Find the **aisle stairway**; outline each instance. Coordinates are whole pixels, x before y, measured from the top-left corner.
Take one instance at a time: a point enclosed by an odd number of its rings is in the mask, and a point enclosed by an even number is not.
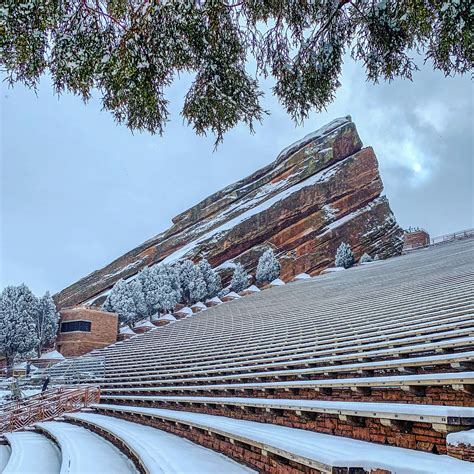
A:
[[[141,472],[234,472],[252,469],[261,472],[286,473],[315,472],[405,472],[474,473],[474,451],[450,444],[450,434],[474,429],[474,239],[470,239],[421,250],[396,258],[277,287],[214,307],[79,359],[85,370],[96,365],[94,358],[105,360],[103,375],[92,380],[102,387],[101,403],[88,412],[68,414],[58,422],[45,422],[35,427],[37,436],[53,439],[62,452],[62,466],[67,462],[71,473],[90,470],[74,449],[74,439],[88,452],[107,453],[119,467],[115,472],[137,469]],[[56,377],[68,367],[59,363],[53,370]],[[10,462],[15,460],[16,443],[12,437]],[[2,446],[0,461],[9,455],[8,447]]]

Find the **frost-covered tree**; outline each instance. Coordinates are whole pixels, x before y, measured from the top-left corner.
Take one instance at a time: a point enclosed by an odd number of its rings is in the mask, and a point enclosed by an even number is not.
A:
[[[39,341],[35,323],[38,310],[38,300],[25,284],[18,286],[9,286],[4,289],[0,296],[0,352],[6,357],[8,375],[10,375],[15,358],[23,355],[37,348]]]
[[[140,282],[136,279],[132,280],[128,282],[120,278],[113,287],[108,297],[108,302],[106,306],[111,308],[118,314],[120,322],[132,325],[141,318],[146,316],[147,312],[147,308],[145,302],[143,293]]]
[[[365,263],[372,262],[373,260],[373,259],[369,254],[365,253],[360,257],[359,263]]]
[[[170,116],[165,91],[179,74],[187,71],[194,79],[185,97],[182,115],[198,134],[214,133],[218,143],[228,130],[243,122],[251,128],[264,116],[258,77],[274,76],[274,95],[297,123],[308,117],[312,110],[322,111],[335,97],[344,58],[347,54],[364,66],[369,81],[390,80],[399,77],[410,79],[417,68],[412,54],[416,51],[446,75],[463,74],[471,70],[473,55],[471,2],[466,0],[400,1],[337,0],[249,1],[165,1],[117,0],[89,1],[3,0],[0,10],[0,63],[9,83],[19,82],[34,89],[42,75],[50,73],[55,93],[72,92],[87,102],[95,89],[101,94],[103,108],[111,112],[117,121],[133,129],[161,133]],[[249,70],[255,63],[257,71]]]
[[[137,277],[142,289],[144,301],[146,308],[146,315],[150,316],[155,313],[159,310],[159,299],[158,294],[159,288],[158,277],[157,273],[158,273],[157,265],[150,268],[146,267],[140,271]]]
[[[181,292],[179,284],[179,278],[176,271],[173,267],[164,264],[160,264],[153,267],[156,273],[157,289],[157,297],[158,307],[161,311],[168,312],[172,310],[180,300],[181,296]]]
[[[35,325],[38,338],[37,355],[40,357],[42,349],[54,342],[57,334],[59,317],[53,298],[50,295],[48,291],[38,300],[38,312],[37,310]]]
[[[269,248],[262,254],[258,261],[256,273],[256,278],[259,283],[270,282],[279,277],[280,273],[280,265],[271,248]]]
[[[351,245],[344,243],[341,243],[336,252],[335,259],[335,266],[337,267],[350,268],[354,263],[354,255],[350,246]]]
[[[206,289],[207,289],[205,298],[208,299],[217,296],[220,291],[222,287],[221,283],[221,279],[218,273],[214,270],[206,259],[202,259],[199,263],[198,266],[206,285]]]
[[[207,292],[206,282],[205,281],[198,266],[189,260],[185,260],[179,267],[179,276],[183,299],[187,303],[192,304],[205,299]]]
[[[235,267],[230,286],[231,286],[231,290],[237,293],[247,288],[249,276],[244,267],[238,262]]]

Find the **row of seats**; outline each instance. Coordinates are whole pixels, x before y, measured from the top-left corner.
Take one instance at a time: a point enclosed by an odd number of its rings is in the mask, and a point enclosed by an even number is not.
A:
[[[376,468],[396,472],[411,464],[424,472],[468,472],[472,465],[445,455],[454,453],[449,446],[450,433],[474,428],[474,243],[472,239],[433,247],[384,261],[270,289],[216,306],[83,357],[84,368],[96,358],[105,359],[104,373],[94,379],[101,385],[101,404],[94,407],[95,413],[68,415],[67,419],[102,434],[98,416],[133,422],[169,432],[223,453],[262,472],[336,472],[341,467],[369,471]],[[109,431],[108,439],[120,443]],[[308,444],[301,444],[303,434]]]

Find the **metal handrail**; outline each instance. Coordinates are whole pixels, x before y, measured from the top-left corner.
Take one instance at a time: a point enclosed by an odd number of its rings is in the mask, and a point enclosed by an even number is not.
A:
[[[440,243],[472,237],[474,237],[474,228],[470,228],[472,229],[468,229],[460,231],[431,238],[431,245],[439,244]]]
[[[77,411],[100,401],[100,389],[98,386],[86,385],[87,386],[65,387],[60,387],[20,400],[0,406],[0,433],[10,432],[21,429],[37,422],[54,418],[68,412]]]

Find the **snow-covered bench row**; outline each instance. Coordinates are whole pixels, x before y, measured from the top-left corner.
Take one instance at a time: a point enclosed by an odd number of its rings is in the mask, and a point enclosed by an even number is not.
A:
[[[406,338],[396,341],[390,341],[388,350],[383,348],[387,346],[384,342],[344,348],[317,349],[300,354],[294,355],[290,352],[286,354],[282,349],[283,355],[248,358],[241,360],[222,360],[218,359],[212,363],[207,361],[203,362],[197,361],[180,368],[172,369],[160,368],[159,363],[155,363],[155,373],[164,375],[189,373],[194,374],[201,372],[210,373],[214,372],[221,373],[228,371],[257,370],[270,364],[274,368],[301,365],[349,361],[363,361],[364,359],[390,356],[397,357],[403,354],[414,354],[418,352],[440,351],[448,349],[465,348],[474,346],[473,328],[467,328],[429,336]],[[131,368],[123,368],[117,373],[129,371]],[[151,366],[141,368],[141,370],[151,370]]]
[[[354,339],[358,339],[362,337],[367,340],[380,340],[380,331],[386,334],[387,338],[404,335],[427,333],[445,328],[456,327],[456,323],[462,324],[469,320],[474,312],[474,303],[469,307],[464,307],[459,310],[453,310],[446,314],[434,314],[424,320],[406,321],[397,321],[377,327],[372,320],[359,327],[345,328],[338,332],[333,328],[328,331],[322,331],[318,326],[318,333],[314,335],[314,325],[312,332],[304,336],[300,333],[292,334],[291,332],[285,336],[281,336],[274,338],[267,343],[256,334],[250,346],[263,351],[268,351],[280,344],[285,344],[289,346],[303,346],[326,341],[337,343],[349,342]],[[220,346],[209,348],[201,348],[200,352],[219,354],[223,354],[225,349],[232,349],[232,354],[238,354],[247,349],[245,345],[240,344],[232,347]],[[108,366],[119,365],[129,362],[137,352],[128,350],[122,357],[107,356]],[[142,354],[155,346],[155,340],[147,344],[139,344],[136,350],[140,349]],[[196,349],[191,346],[189,353],[184,354],[188,358],[196,354]],[[170,357],[169,352],[162,353],[161,349],[157,355],[162,355],[165,360]],[[172,345],[166,347],[172,350]]]
[[[404,310],[397,305],[395,310],[393,303],[394,303],[392,298],[391,305],[389,301],[388,307],[383,313],[379,315],[376,307],[370,308],[369,313],[369,317],[367,320],[368,322],[372,321],[375,326],[377,322],[380,322],[376,318],[383,317],[385,321],[392,321],[387,317],[391,316],[390,312],[387,313],[387,310],[396,311],[395,317],[400,318]],[[314,326],[315,320],[313,312],[310,307],[307,312],[301,306],[301,314],[299,315],[299,319],[304,318],[306,313],[312,317],[307,321],[310,328]],[[146,340],[144,335],[139,338],[135,338],[131,341],[127,341],[128,345],[126,346],[129,348],[140,345],[145,344]],[[276,324],[277,317],[281,312],[282,308],[279,309],[281,310],[275,313],[277,314],[273,315],[269,325],[268,326],[270,327]],[[419,304],[414,308],[411,309],[416,311],[415,317],[421,315],[423,311]],[[328,315],[326,314],[323,319],[324,319],[318,327],[321,331],[324,324],[328,324]],[[201,318],[199,322],[193,325],[194,329],[198,326],[206,326],[205,322]],[[446,305],[446,299],[449,296],[448,291],[444,291],[442,300],[444,300],[442,304]],[[341,315],[337,314],[338,319],[339,320],[335,321],[336,325],[345,322],[341,320]],[[357,312],[357,318],[360,315],[361,309],[356,307],[355,309]],[[206,321],[210,319],[212,323],[217,321],[212,321],[216,318],[204,318]],[[440,308],[439,304],[434,306],[438,312]],[[430,301],[431,309],[433,309],[433,302],[431,298]],[[166,336],[170,331],[164,334],[160,331],[160,335]],[[451,311],[454,308],[448,307],[444,308]],[[288,321],[287,322],[285,318],[282,323],[287,325]],[[228,330],[233,328],[228,326],[228,320],[226,326]],[[329,324],[329,328],[333,330],[333,324]],[[351,321],[355,323],[357,319],[351,318]],[[470,297],[471,307],[472,310],[472,297]],[[176,336],[183,335],[177,332],[176,331]],[[419,298],[421,299],[424,297],[420,294]],[[200,341],[195,341],[198,346]],[[294,314],[294,308],[291,308],[291,310]],[[221,311],[218,314],[226,314]],[[221,310],[218,307],[215,311]],[[180,325],[174,325],[174,327],[178,327]],[[121,353],[121,349],[116,349]],[[189,324],[185,327],[185,328],[189,327]],[[252,327],[251,323],[249,326]],[[218,313],[211,313],[216,314]]]
[[[264,455],[270,453],[291,461],[325,472],[357,472],[357,468],[368,472],[379,469],[394,472],[415,472],[419,474],[443,474],[450,472],[460,474],[472,472],[472,464],[445,456],[434,455],[413,450],[387,446],[298,429],[251,421],[231,419],[226,417],[153,408],[131,407],[112,405],[101,405],[96,407],[100,412],[120,414],[134,414],[140,417],[167,421],[202,430],[213,435],[219,435],[236,442],[260,449]]]
[[[136,469],[131,461],[114,446],[109,442],[100,436],[84,428],[67,423],[54,421],[38,423],[34,426],[39,432],[53,439],[60,448],[61,456],[61,473],[90,473],[97,472],[103,474],[107,473],[114,474],[131,474],[136,473]]]
[[[126,447],[128,451],[134,458],[143,472],[152,473],[210,473],[220,474],[225,473],[240,474],[253,472],[248,468],[238,464],[226,457],[174,435],[153,428],[117,418],[102,415],[94,413],[79,413],[67,415],[66,419],[83,425],[91,429],[107,434],[113,440]],[[108,472],[121,472],[108,469],[108,461],[106,457],[99,457],[100,453],[98,451],[96,461],[100,463],[97,467],[88,469],[76,470],[77,473]],[[79,444],[78,448],[84,447],[83,454],[87,452],[87,447]],[[70,424],[73,429],[85,429]]]
[[[150,361],[155,361],[158,356],[163,368],[167,362],[175,368],[181,361],[184,365],[198,354],[201,361],[206,357],[213,359],[217,356],[230,357],[242,356],[248,353],[270,353],[286,349],[290,350],[297,349],[302,351],[315,345],[338,346],[368,343],[392,339],[399,339],[403,336],[418,335],[420,336],[468,326],[474,314],[474,308],[470,310],[463,310],[461,314],[455,313],[446,318],[439,321],[434,317],[425,322],[412,325],[408,323],[388,329],[380,328],[376,336],[376,332],[364,327],[354,330],[348,335],[344,334],[337,336],[333,334],[323,335],[313,335],[302,340],[302,338],[293,336],[291,332],[284,338],[279,338],[268,345],[258,343],[260,338],[256,334],[247,345],[234,349],[233,345],[203,349],[198,353],[193,350],[181,352],[186,346],[184,345],[178,348],[169,347],[166,356],[159,351],[155,353],[153,345],[141,348],[140,358],[141,364]],[[136,360],[136,353],[132,352],[119,359],[107,357],[107,369],[109,373],[116,368],[132,365]]]
[[[403,421],[413,421],[434,424],[443,431],[447,430],[442,428],[447,425],[464,426],[474,426],[474,408],[470,407],[397,403],[361,402],[314,400],[282,399],[235,397],[202,397],[196,396],[192,397],[178,396],[152,396],[148,397],[142,396],[141,400],[157,403],[157,402],[168,403],[200,405],[204,406],[209,405],[258,408],[278,410],[288,410],[298,412],[309,412],[372,418]],[[119,400],[128,400],[124,395]]]
[[[136,384],[137,388],[127,386],[123,388],[111,388],[109,384],[102,391],[102,399],[117,398],[117,395],[110,397],[105,394],[130,393],[166,392],[178,392],[219,391],[231,391],[235,392],[249,390],[274,390],[309,389],[317,390],[321,388],[343,388],[376,387],[405,388],[435,386],[453,386],[459,389],[466,389],[470,386],[474,387],[474,372],[456,372],[452,373],[426,374],[371,377],[344,378],[332,379],[283,381],[203,385],[169,386],[159,387],[148,387],[140,383]]]
[[[5,434],[5,438],[9,444],[11,453],[2,474],[27,474],[31,473],[40,474],[55,474],[60,472],[61,459],[61,455],[57,446],[47,438],[35,432],[26,431],[24,432],[15,432]]]
[[[426,327],[403,331],[397,333],[393,332],[377,336],[365,337],[362,335],[344,341],[332,342],[328,342],[324,340],[318,340],[297,344],[289,342],[277,344],[273,349],[264,348],[257,346],[252,346],[238,352],[229,351],[222,355],[220,360],[229,359],[236,360],[255,359],[261,356],[270,356],[273,354],[280,354],[287,352],[293,355],[306,352],[317,345],[318,349],[329,348],[336,346],[339,350],[343,347],[362,346],[382,341],[390,345],[398,340],[411,336],[421,337],[424,335],[430,337],[430,340],[435,337],[440,333],[445,334],[450,330],[461,330],[474,327],[472,320],[474,313],[454,318],[454,322],[438,324],[432,322]],[[176,359],[169,364],[161,359],[159,367],[162,369],[168,366],[176,368],[181,364],[188,366],[190,361],[194,361],[196,356],[190,355],[182,356],[175,354]],[[136,363],[136,360],[132,354],[128,361],[107,365],[107,375],[111,375],[115,371],[126,369],[127,367]],[[219,354],[203,352],[199,355],[199,361],[203,363],[210,360],[214,360]],[[151,364],[147,364],[147,359],[143,357],[140,364],[142,368],[147,365],[153,367],[153,362],[156,366],[156,357],[154,357]]]
[[[156,371],[156,374],[164,378],[179,377],[189,376],[190,377],[234,374],[236,379],[242,374],[247,373],[252,374],[257,371],[285,369],[309,367],[348,362],[362,362],[364,361],[369,362],[375,359],[380,359],[388,357],[400,357],[403,355],[425,354],[431,352],[441,352],[458,348],[468,348],[474,346],[474,337],[465,337],[432,343],[425,343],[407,346],[401,348],[374,350],[373,351],[348,353],[336,356],[315,357],[302,360],[292,360],[284,362],[255,363],[250,365],[217,367],[213,366],[197,368],[187,368],[180,370]]]
[[[180,378],[164,377],[151,373],[145,373],[140,376],[135,376],[132,381],[126,375],[112,379],[117,382],[107,382],[107,387],[119,386],[152,385],[156,386],[170,384],[190,384],[200,382],[204,383],[230,381],[238,382],[242,380],[251,379],[285,378],[300,377],[311,375],[327,376],[338,373],[356,373],[361,374],[384,370],[392,370],[404,372],[421,367],[428,367],[449,366],[457,369],[474,362],[474,351],[466,351],[457,353],[418,357],[400,358],[368,362],[362,362],[347,364],[332,364],[319,367],[311,367],[299,369],[277,370],[270,370],[258,372],[251,372],[217,376],[208,376]]]
[[[398,308],[396,315],[385,312],[377,312],[374,308],[371,317],[363,317],[359,322],[354,318],[345,315],[336,322],[330,323],[323,321],[318,324],[318,335],[336,338],[346,335],[350,337],[359,328],[369,332],[378,329],[400,328],[407,324],[428,322],[434,318],[443,319],[457,314],[461,315],[474,310],[472,296],[468,301],[458,302],[453,306],[431,308],[430,313],[420,314],[420,309],[415,309],[412,314],[403,316]],[[181,340],[181,344],[186,344],[186,332],[167,332],[165,327],[161,330],[152,332],[125,342],[121,347],[112,347],[106,352],[110,363],[127,357],[122,348],[127,347],[127,353],[131,354],[144,348],[154,345],[156,339],[166,338],[171,346]],[[306,337],[314,338],[315,319],[304,320],[304,314],[311,314],[310,310],[304,312],[304,308],[299,308],[297,313],[294,308],[289,316],[278,322],[276,315],[262,324],[270,333],[260,333],[258,338],[262,344],[268,340],[273,343],[273,333],[278,334],[278,327],[283,330],[288,329],[289,322],[297,317],[298,326],[301,333],[294,334],[302,340]],[[258,320],[258,315],[254,321],[247,321],[247,325],[238,326],[235,328],[242,332],[242,336],[251,335],[258,335],[258,326],[254,326]],[[208,338],[210,329],[217,331],[215,326],[208,328],[201,320],[191,327],[198,330],[201,325],[204,339]],[[190,348],[195,352],[201,349],[205,341],[195,341],[195,346]],[[232,324],[223,325],[222,330],[229,332],[233,330],[234,320],[231,318]],[[166,354],[163,350],[157,348],[158,352]],[[281,309],[275,313],[282,315]],[[350,320],[351,327],[346,326]],[[190,328],[187,326],[182,330]]]

